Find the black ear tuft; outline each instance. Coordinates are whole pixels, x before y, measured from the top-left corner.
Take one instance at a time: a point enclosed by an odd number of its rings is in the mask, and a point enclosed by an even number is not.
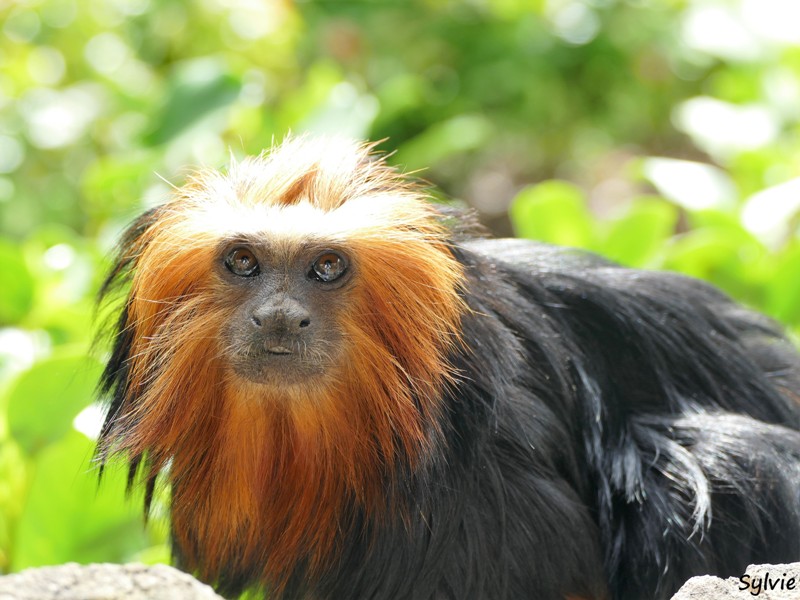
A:
[[[129,278],[132,274],[138,255],[136,248],[143,234],[158,221],[164,211],[163,207],[153,207],[143,213],[126,229],[117,245],[113,265],[103,282],[98,293],[98,301],[102,301],[114,290],[128,282]]]
[[[100,379],[98,390],[99,397],[108,407],[95,452],[95,459],[100,463],[99,478],[102,478],[111,442],[111,434],[128,392],[129,360],[134,335],[129,322],[129,303],[127,299],[114,320],[114,311],[101,329],[97,342],[109,338],[111,345],[111,353]],[[160,206],[148,210],[138,217],[126,230],[117,246],[112,267],[101,285],[97,298],[98,305],[124,291],[125,286],[129,284],[141,249],[137,248],[144,233],[157,222],[163,210]],[[130,466],[136,471],[133,461]]]

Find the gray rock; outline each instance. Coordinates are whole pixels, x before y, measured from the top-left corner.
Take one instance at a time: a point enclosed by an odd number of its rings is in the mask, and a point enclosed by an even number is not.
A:
[[[145,566],[140,564],[103,564],[81,565],[69,563],[63,565],[30,569],[0,578],[0,600],[223,600],[210,587],[199,582],[189,575],[166,565]]]
[[[800,562],[791,564],[765,565],[750,565],[742,576],[723,579],[712,576],[699,576],[688,580],[671,600],[721,600],[744,599],[771,600],[800,600]]]

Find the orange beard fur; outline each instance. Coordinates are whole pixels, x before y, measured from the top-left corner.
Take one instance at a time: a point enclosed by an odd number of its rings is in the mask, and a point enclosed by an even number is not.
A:
[[[443,228],[420,191],[386,165],[369,159],[369,149],[331,140],[328,145],[292,139],[263,156],[231,167],[229,174],[200,173],[156,214],[156,218],[129,246],[121,261],[133,269],[126,327],[132,334],[127,395],[113,422],[106,452],[123,452],[136,461],[146,456],[151,478],[167,466],[173,491],[172,508],[173,532],[186,566],[210,582],[249,565],[264,565],[260,580],[279,592],[295,565],[305,563],[311,576],[334,558],[339,532],[357,512],[373,519],[385,518],[384,506],[398,466],[421,469],[438,444],[441,387],[456,375],[446,357],[458,340],[459,321],[465,309],[460,292],[463,271],[448,249]],[[245,234],[266,236],[287,254],[306,239],[330,239],[346,246],[358,267],[341,320],[345,343],[336,378],[280,389],[238,378],[227,365],[220,334],[233,310],[220,281],[212,273],[219,242]]]

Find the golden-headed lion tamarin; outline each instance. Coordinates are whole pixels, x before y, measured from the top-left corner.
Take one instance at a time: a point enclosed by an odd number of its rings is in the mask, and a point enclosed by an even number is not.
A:
[[[159,473],[170,483],[173,550],[179,565],[230,595],[255,586],[274,599],[444,599],[667,598],[693,573],[741,574],[748,563],[800,560],[800,358],[770,320],[741,308],[708,285],[677,275],[628,270],[587,254],[519,240],[486,240],[466,216],[430,203],[420,187],[371,154],[371,147],[333,139],[290,138],[260,157],[233,164],[227,172],[200,171],[164,205],[144,213],[129,229],[101,294],[121,286],[127,294],[101,388],[111,403],[98,448],[100,461],[119,453],[130,462],[130,478],[144,480],[148,505]]]

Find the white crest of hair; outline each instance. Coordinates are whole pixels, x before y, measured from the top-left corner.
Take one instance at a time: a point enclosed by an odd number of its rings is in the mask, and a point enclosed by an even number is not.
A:
[[[332,240],[343,240],[353,235],[364,237],[393,235],[387,225],[400,222],[412,228],[431,215],[426,198],[416,185],[382,160],[371,156],[373,145],[342,137],[291,136],[258,156],[232,162],[227,172],[209,171],[197,173],[181,196],[193,204],[188,226],[195,234],[236,235],[265,235],[273,239],[322,238]]]
[[[239,201],[246,203],[272,203],[307,178],[309,182],[308,191],[314,198],[305,198],[321,208],[331,209],[355,196],[362,195],[375,187],[394,179],[396,185],[400,179],[395,170],[388,168],[382,161],[369,157],[374,145],[339,136],[313,136],[304,135],[288,137],[259,156],[232,163],[228,172],[228,179],[235,184]]]

